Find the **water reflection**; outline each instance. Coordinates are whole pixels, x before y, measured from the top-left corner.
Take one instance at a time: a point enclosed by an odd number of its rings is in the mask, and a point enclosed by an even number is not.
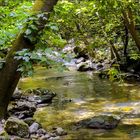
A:
[[[60,72],[53,70],[46,70],[43,68],[36,68],[36,73],[32,78],[28,78],[22,79],[19,85],[22,89],[36,88],[39,87],[51,89],[57,93],[57,97],[54,100],[51,106],[44,108],[39,109],[36,113],[35,117],[46,129],[50,129],[54,127],[59,126],[63,127],[68,130],[69,134],[65,137],[63,139],[91,140],[94,139],[112,139],[110,140],[121,139],[127,140],[134,138],[139,138],[140,140],[140,135],[137,133],[140,132],[140,121],[139,117],[140,111],[140,87],[137,83],[133,84],[121,83],[112,83],[107,80],[103,80],[99,79],[96,75],[91,75],[91,73],[81,73],[73,71],[69,72]],[[109,131],[101,130],[97,130],[81,129],[77,131],[73,131],[73,124],[78,121],[82,119],[88,118],[96,114],[100,114],[105,113],[124,115],[128,116],[124,120],[122,117],[122,122],[119,127],[113,130]]]

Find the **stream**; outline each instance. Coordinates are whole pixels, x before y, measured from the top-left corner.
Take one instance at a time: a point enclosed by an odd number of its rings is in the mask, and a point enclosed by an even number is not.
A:
[[[33,77],[21,79],[19,86],[22,90],[31,89],[40,87],[41,88],[46,88],[51,90],[57,93],[57,95],[54,99],[51,105],[44,107],[38,109],[35,114],[34,117],[46,130],[50,130],[55,127],[61,127],[68,132],[68,135],[62,137],[62,139],[67,140],[105,140],[117,140],[121,139],[126,140],[140,140],[140,87],[139,83],[120,83],[118,82],[114,83],[107,80],[98,78],[97,74],[92,74],[92,72],[88,72],[66,71],[61,72],[54,70],[47,70],[41,67],[36,67],[35,73]],[[125,116],[120,122],[118,127],[112,130],[90,129],[81,128],[75,131],[74,124],[79,121],[96,115],[98,114],[107,114],[121,116]]]

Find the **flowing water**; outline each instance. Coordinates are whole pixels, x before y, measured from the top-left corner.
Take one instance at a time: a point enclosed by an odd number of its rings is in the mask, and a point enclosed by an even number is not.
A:
[[[59,72],[55,70],[47,70],[43,68],[37,68],[34,76],[30,78],[25,78],[20,81],[19,85],[23,90],[28,89],[41,87],[39,88],[46,88],[51,90],[57,93],[57,95],[54,99],[52,105],[38,109],[34,116],[37,120],[37,121],[41,123],[45,129],[50,130],[55,127],[61,127],[68,131],[68,135],[61,138],[67,140],[127,140],[140,140],[140,87],[139,83],[113,83],[107,80],[103,80],[99,78],[96,74],[92,74],[91,72],[86,73],[82,73],[74,71]],[[121,116],[125,115],[118,127],[112,130],[105,130],[85,129],[81,129],[75,130],[74,124],[80,120],[91,117],[98,114],[113,114]]]

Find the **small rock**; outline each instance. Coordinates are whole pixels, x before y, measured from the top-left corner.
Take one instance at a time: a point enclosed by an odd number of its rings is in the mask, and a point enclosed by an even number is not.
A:
[[[25,138],[26,137],[28,137],[29,133],[29,128],[27,124],[22,120],[18,120],[20,119],[14,117],[10,117],[6,122],[5,125],[5,129],[8,134],[10,134]]]
[[[46,134],[47,132],[47,131],[41,128],[42,129],[38,129],[37,132],[39,134]]]
[[[45,135],[41,134],[38,134],[37,132],[36,136],[39,138],[40,138]]]
[[[50,133],[51,138],[52,137],[56,137],[57,136],[56,133]]]
[[[83,57],[79,57],[81,58],[77,59],[75,63],[78,64],[82,62],[84,62],[84,58]]]
[[[39,139],[42,140],[48,140],[51,136],[48,134],[47,134],[43,136]]]
[[[48,106],[50,104],[39,104],[38,103],[37,108],[42,108]]]
[[[31,140],[38,140],[40,138],[36,135],[34,134],[30,136]]]
[[[51,137],[47,140],[60,140],[60,136],[55,136],[57,137]]]
[[[36,121],[31,117],[27,118],[25,118],[24,121],[26,123],[30,126]]]
[[[30,134],[36,133],[36,132],[39,128],[39,124],[35,122],[29,127],[29,130]]]
[[[56,134],[60,136],[66,135],[68,133],[66,132],[60,127],[58,127],[55,131]]]
[[[27,140],[27,139],[15,136],[14,136],[9,139],[11,140]]]

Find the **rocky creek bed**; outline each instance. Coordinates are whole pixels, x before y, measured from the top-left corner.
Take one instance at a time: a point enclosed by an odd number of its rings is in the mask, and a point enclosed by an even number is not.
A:
[[[124,120],[127,124],[131,119],[135,121],[135,118],[139,117],[139,103],[138,99],[140,99],[139,94],[139,85],[131,89],[132,85],[128,86],[125,91],[116,85],[110,85],[108,81],[103,80],[94,75],[94,76],[90,74],[77,72],[59,74],[55,72],[49,72],[41,68],[39,68],[33,80],[29,78],[27,84],[25,79],[23,79],[23,85],[20,85],[22,89],[29,89],[27,90],[23,93],[17,89],[11,99],[11,104],[9,107],[8,116],[7,120],[3,120],[0,124],[0,139],[6,139],[15,140],[19,139],[28,140],[39,140],[76,139],[74,138],[92,139],[96,135],[103,135],[106,133],[111,136],[113,131],[117,131]],[[73,128],[71,131],[75,132],[74,137],[67,137],[71,132],[63,126],[61,121],[66,121],[69,117],[73,117],[73,115],[80,117],[80,116],[85,115],[86,117],[79,120],[76,117],[76,121],[72,120],[73,124]],[[41,109],[45,116],[36,114],[34,118],[33,116],[37,111]],[[48,129],[49,125],[46,123],[47,121],[53,123],[52,128]],[[47,107],[55,114],[51,116],[48,112]],[[54,122],[49,118],[49,114],[52,118],[55,116]],[[129,125],[126,125],[127,129],[122,127],[123,131],[127,130]],[[53,100],[57,97],[62,101]],[[134,88],[137,92],[137,97],[134,93]],[[86,134],[81,131],[86,128]],[[52,106],[51,102],[58,105]],[[91,111],[93,114],[87,117]],[[88,137],[89,130],[92,133]],[[43,111],[42,107],[45,107],[45,111]],[[72,114],[67,114],[70,110]],[[96,111],[100,109],[102,110],[100,112]],[[129,127],[131,128],[135,130],[135,127]],[[44,77],[44,75],[48,75],[48,77]],[[106,136],[102,136],[103,139]]]
[[[67,132],[60,126],[53,128],[52,131],[48,131],[42,128],[41,124],[40,124],[34,120],[33,116],[37,108],[44,107],[42,106],[47,106],[52,102],[53,96],[54,98],[57,94],[49,90],[45,89],[37,88],[39,89],[28,90],[23,93],[17,89],[11,99],[11,104],[8,111],[8,116],[9,116],[6,120],[2,120],[0,123],[0,139],[3,140],[59,140],[65,135],[67,135]],[[91,118],[80,121],[75,124],[74,123],[75,129],[85,128],[96,129],[112,129],[116,128],[120,120],[120,119],[114,117],[109,115],[98,115],[100,116],[95,116]]]
[[[54,129],[50,132],[42,128],[41,124],[40,124],[33,119],[33,116],[37,108],[44,106],[46,106],[50,104],[54,96],[55,98],[56,94],[56,93],[46,89],[41,89],[37,88],[39,89],[28,90],[24,92],[26,93],[21,93],[21,91],[17,90],[15,92],[11,99],[11,103],[9,108],[8,111],[8,116],[7,120],[2,120],[0,123],[0,139],[3,140],[8,140],[6,139],[13,140],[25,140],[25,139],[29,140],[29,139],[33,140],[37,139],[44,140],[55,140],[60,139],[60,136],[68,134],[60,127],[52,128]]]

